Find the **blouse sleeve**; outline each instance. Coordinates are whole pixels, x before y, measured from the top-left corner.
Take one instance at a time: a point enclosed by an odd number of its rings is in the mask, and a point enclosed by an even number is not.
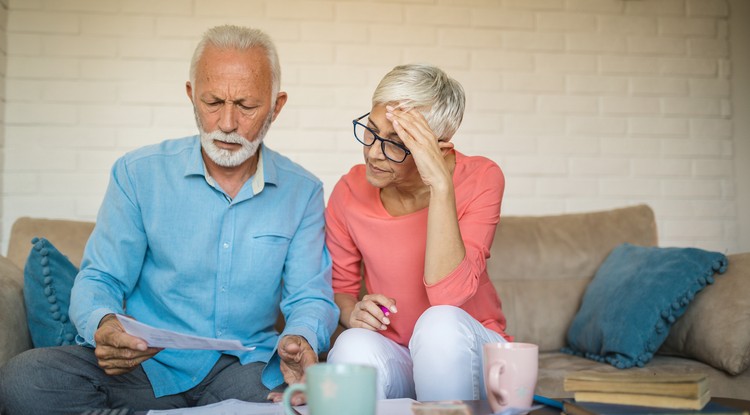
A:
[[[350,294],[356,297],[360,294],[361,278],[360,272],[362,256],[352,238],[346,223],[346,205],[351,193],[343,177],[336,185],[329,199],[325,214],[326,224],[326,244],[332,258],[332,281],[334,293],[343,293]]]
[[[427,294],[431,305],[448,305],[461,306],[475,295],[480,284],[480,276],[486,272],[486,262],[490,255],[490,250],[499,221],[501,204],[505,185],[504,175],[498,166],[493,163],[480,174],[472,174],[473,179],[465,181],[461,189],[456,189],[457,200],[461,194],[467,193],[468,200],[463,209],[457,205],[459,226],[466,252],[464,259],[449,275],[432,285],[426,285]]]

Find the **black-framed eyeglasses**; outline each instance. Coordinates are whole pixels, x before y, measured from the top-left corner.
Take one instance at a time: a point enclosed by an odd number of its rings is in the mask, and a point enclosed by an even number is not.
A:
[[[371,114],[368,112],[352,121],[354,130],[354,135],[358,142],[368,147],[372,146],[378,139],[381,143],[381,150],[386,158],[396,163],[401,163],[405,160],[407,156],[411,154],[410,150],[402,144],[388,139],[383,138],[376,134],[372,129],[361,123],[359,121]]]

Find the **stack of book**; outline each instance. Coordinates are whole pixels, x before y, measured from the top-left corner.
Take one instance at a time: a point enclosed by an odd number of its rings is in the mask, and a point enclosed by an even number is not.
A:
[[[700,410],[710,401],[710,394],[706,375],[698,373],[672,374],[657,373],[637,370],[627,370],[614,372],[588,371],[571,372],[564,378],[564,390],[574,393],[575,402],[586,402],[642,406],[662,408]]]
[[[563,401],[563,414],[566,415],[749,415],[746,410],[728,406],[712,401],[699,410],[691,409],[678,409],[612,404],[588,402],[583,402]]]

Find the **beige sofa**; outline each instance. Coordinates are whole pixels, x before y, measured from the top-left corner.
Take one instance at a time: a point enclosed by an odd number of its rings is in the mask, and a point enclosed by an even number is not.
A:
[[[508,322],[508,331],[517,340],[540,345],[540,368],[537,393],[557,397],[570,396],[562,390],[562,379],[568,371],[594,368],[616,371],[614,367],[558,352],[565,344],[566,332],[579,306],[586,286],[611,250],[622,242],[650,246],[657,245],[657,231],[653,211],[647,206],[642,205],[600,212],[532,217],[503,216],[492,250],[492,256],[488,264],[489,272],[500,295]],[[684,372],[703,372],[709,375],[712,396],[750,399],[750,369],[734,375],[712,367],[747,367],[750,363],[750,253],[729,256],[729,270],[699,294],[670,332],[670,336],[656,357],[643,368],[633,370]],[[13,225],[7,258],[0,258],[0,367],[13,356],[31,347],[23,307],[21,270],[31,247],[30,240],[35,236],[46,237],[78,266],[85,242],[93,227],[93,223],[56,220],[21,218]],[[665,353],[689,357],[670,356]]]

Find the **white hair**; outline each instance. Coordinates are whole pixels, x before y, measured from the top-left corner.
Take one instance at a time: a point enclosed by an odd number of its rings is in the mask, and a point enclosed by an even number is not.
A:
[[[275,45],[269,36],[261,30],[257,29],[232,25],[222,25],[208,29],[204,34],[197,46],[193,54],[190,66],[190,73],[189,75],[191,84],[195,85],[197,66],[198,62],[202,56],[206,46],[210,45],[220,49],[231,49],[243,51],[256,47],[262,48],[266,53],[272,73],[272,93],[271,98],[273,104],[280,89],[280,85],[281,71],[278,56]]]
[[[452,137],[461,124],[465,107],[465,96],[463,88],[458,81],[451,78],[443,71],[435,66],[424,64],[408,64],[394,67],[380,82],[373,94],[372,105],[387,104],[399,104],[403,107],[417,109],[424,115],[430,127],[439,139],[447,139]]]

